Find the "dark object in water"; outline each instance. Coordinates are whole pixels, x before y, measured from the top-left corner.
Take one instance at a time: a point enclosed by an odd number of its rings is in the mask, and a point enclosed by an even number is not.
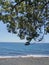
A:
[[[30,45],[30,42],[26,42],[25,45]]]

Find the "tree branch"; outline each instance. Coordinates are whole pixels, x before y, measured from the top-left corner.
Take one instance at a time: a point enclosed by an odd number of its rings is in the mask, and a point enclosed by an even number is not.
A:
[[[26,0],[21,0],[21,1],[15,4],[14,7],[15,9],[16,5],[17,5]]]
[[[26,0],[21,0],[21,1],[15,4],[13,8],[17,7],[15,6],[17,5]],[[49,1],[47,2],[46,2],[43,8],[49,3]],[[32,5],[32,4],[31,3],[31,5]]]

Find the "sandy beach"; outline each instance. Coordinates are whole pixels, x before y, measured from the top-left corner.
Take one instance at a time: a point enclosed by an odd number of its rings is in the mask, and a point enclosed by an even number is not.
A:
[[[49,57],[27,57],[23,58],[19,57],[20,58],[0,58],[0,65],[49,65]]]

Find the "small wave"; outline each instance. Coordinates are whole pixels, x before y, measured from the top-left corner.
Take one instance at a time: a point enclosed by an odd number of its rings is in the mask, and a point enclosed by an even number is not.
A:
[[[49,57],[49,55],[20,55],[18,56],[0,56],[0,58],[21,58],[19,57],[23,58],[32,57]]]

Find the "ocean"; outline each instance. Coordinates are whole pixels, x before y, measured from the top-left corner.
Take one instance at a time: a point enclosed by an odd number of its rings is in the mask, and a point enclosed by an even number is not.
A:
[[[49,56],[49,43],[31,43],[30,45],[26,46],[25,43],[16,43],[4,42],[0,42],[0,57],[3,56],[27,56],[31,55],[32,57],[32,55],[39,56]]]

